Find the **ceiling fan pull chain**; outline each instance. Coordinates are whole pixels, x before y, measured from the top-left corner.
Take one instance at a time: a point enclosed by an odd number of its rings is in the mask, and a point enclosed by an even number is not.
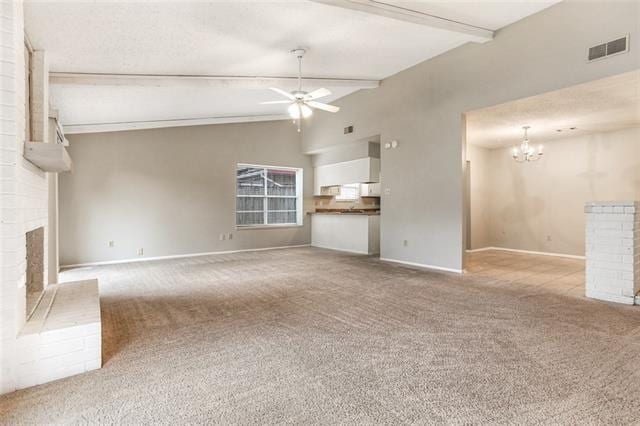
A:
[[[302,91],[302,55],[298,55],[299,70],[298,77],[298,91]]]

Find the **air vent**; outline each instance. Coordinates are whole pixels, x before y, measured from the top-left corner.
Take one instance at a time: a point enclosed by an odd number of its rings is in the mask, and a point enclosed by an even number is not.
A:
[[[610,56],[618,54],[625,53],[629,51],[629,35],[604,43],[588,48],[588,61],[593,61],[601,59]]]
[[[344,128],[344,134],[348,134],[353,133],[354,129],[353,126],[349,126]]]

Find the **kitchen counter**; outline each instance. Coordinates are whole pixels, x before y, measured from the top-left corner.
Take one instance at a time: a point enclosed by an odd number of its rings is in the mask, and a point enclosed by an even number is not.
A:
[[[358,211],[354,212],[338,211],[322,211],[310,212],[307,214],[314,215],[360,215],[375,216],[379,216],[380,212],[377,210],[375,211],[368,212]]]
[[[317,212],[311,215],[312,246],[331,249],[363,254],[372,254],[379,253],[380,239],[380,216],[378,211],[373,212],[346,213],[338,212]]]

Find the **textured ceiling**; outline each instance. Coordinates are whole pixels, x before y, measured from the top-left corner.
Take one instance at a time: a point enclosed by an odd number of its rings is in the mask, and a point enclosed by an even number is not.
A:
[[[51,72],[183,75],[294,76],[297,71],[296,60],[287,52],[298,45],[310,48],[305,59],[303,73],[310,77],[382,79],[469,41],[470,36],[308,1],[226,1],[194,2],[178,1],[138,2],[30,1],[25,2],[26,31],[34,47],[47,50]],[[158,90],[134,87],[121,87],[116,90],[109,86],[72,87],[54,85],[51,90],[54,106],[59,108],[63,123],[82,124],[114,121],[150,120],[235,115],[274,114],[285,112],[283,105],[259,106],[257,102],[274,98],[267,89],[203,90],[200,94],[186,87]],[[519,2],[485,3],[467,2],[406,2],[422,12],[440,14],[475,25],[496,29],[552,5],[556,0],[535,3]],[[327,87],[339,97],[358,89]]]
[[[598,132],[640,126],[640,70],[547,93],[467,113],[467,142],[471,144],[491,148],[516,145],[522,140],[522,126],[530,125],[529,138],[534,143],[545,142],[586,133]]]

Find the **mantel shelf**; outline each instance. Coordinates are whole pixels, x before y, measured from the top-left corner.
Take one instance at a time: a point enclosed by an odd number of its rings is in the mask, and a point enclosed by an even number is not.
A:
[[[56,173],[70,171],[72,167],[72,161],[64,145],[55,143],[34,142],[26,141],[24,148],[24,157],[29,161],[44,171]]]

